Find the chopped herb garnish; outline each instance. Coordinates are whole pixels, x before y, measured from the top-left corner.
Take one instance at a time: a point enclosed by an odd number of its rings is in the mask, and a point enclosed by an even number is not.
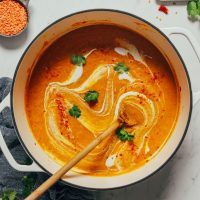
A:
[[[16,200],[17,198],[17,192],[13,190],[7,190],[3,192],[2,197],[0,197],[0,199],[5,200]]]
[[[114,68],[114,70],[121,74],[123,73],[127,73],[129,70],[129,68],[125,65],[126,64],[121,62],[117,64]]]
[[[70,110],[69,108],[69,114],[74,117],[77,118],[79,118],[81,115],[81,110],[77,107],[79,106],[74,105]]]
[[[26,197],[31,194],[31,193],[35,187],[37,176],[35,173],[33,173],[26,176],[23,176],[22,181],[23,184],[22,193],[23,196]]]
[[[98,92],[94,90],[92,90],[88,91],[85,95],[84,100],[89,103],[94,103],[98,101],[99,93]]]
[[[84,56],[80,55],[72,55],[71,58],[71,62],[74,64],[79,66],[84,65],[86,64],[86,60]]]
[[[189,0],[187,6],[187,11],[189,16],[193,18],[198,17],[196,16],[200,16],[200,0]]]
[[[33,190],[34,190],[37,178],[37,174],[35,173],[31,173],[26,176],[23,176],[22,181],[22,192],[18,193],[15,190],[11,189],[7,190],[2,193],[2,196],[0,196],[0,200],[13,200],[22,199],[22,197],[24,197],[23,199],[29,195],[30,195]]]
[[[120,127],[122,128],[118,128],[116,132],[118,138],[122,141],[132,141],[134,137],[134,136],[130,134],[126,131],[124,127]]]

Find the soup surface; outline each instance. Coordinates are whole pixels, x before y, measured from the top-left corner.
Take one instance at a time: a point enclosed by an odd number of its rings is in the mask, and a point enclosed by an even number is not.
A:
[[[180,100],[179,93],[179,88],[175,78],[167,62],[160,52],[148,41],[135,33],[119,27],[108,25],[96,25],[78,29],[67,34],[55,41],[40,57],[36,64],[27,84],[26,99],[26,110],[31,129],[38,143],[45,152],[53,159],[61,164],[65,163],[80,151],[96,137],[110,126],[117,118],[126,123],[99,145],[72,170],[77,172],[93,175],[110,176],[125,173],[135,169],[143,165],[151,159],[162,147],[166,142],[173,130],[178,116]]]

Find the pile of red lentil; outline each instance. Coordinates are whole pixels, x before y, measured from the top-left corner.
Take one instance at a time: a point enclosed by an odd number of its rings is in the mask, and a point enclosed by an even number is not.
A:
[[[24,29],[27,23],[28,17],[26,10],[23,5],[22,5],[18,2],[14,0],[0,0],[0,34],[9,36],[18,34],[19,33]]]

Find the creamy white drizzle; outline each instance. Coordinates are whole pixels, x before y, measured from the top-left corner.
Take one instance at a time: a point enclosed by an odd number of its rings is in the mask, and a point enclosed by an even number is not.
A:
[[[115,51],[121,55],[127,55],[128,53],[133,56],[134,59],[139,62],[145,65],[146,65],[145,61],[143,60],[142,56],[139,52],[135,45],[131,44],[127,41],[124,39],[117,38],[116,41],[121,47],[117,47],[116,46]]]
[[[88,118],[82,112],[82,116],[78,120],[83,126],[93,133],[96,138],[95,132],[99,131],[103,131],[104,129],[101,130],[100,124],[101,120],[105,120],[104,116],[109,116],[112,114],[113,118],[112,119],[113,121],[117,119],[119,115],[120,106],[123,100],[130,97],[134,99],[143,98],[146,105],[141,105],[136,101],[131,102],[133,106],[139,109],[142,113],[144,117],[144,121],[141,125],[136,132],[136,136],[135,139],[139,138],[137,154],[139,154],[142,148],[145,147],[145,153],[148,153],[150,150],[145,138],[149,133],[156,121],[157,110],[152,100],[151,100],[145,95],[138,92],[132,91],[127,92],[120,95],[115,103],[114,102],[113,73],[114,75],[113,64],[106,64],[98,66],[93,72],[78,88],[71,89],[66,87],[77,80],[82,76],[83,70],[83,66],[75,66],[75,68],[71,75],[70,79],[64,82],[56,82],[50,83],[46,90],[45,95],[45,110],[48,111],[47,107],[51,107],[51,105],[47,105],[48,99],[51,95],[51,94],[57,86],[61,86],[58,91],[73,93],[75,98],[80,99],[80,103],[84,105],[84,108],[92,119],[92,116],[99,116],[99,123],[97,124]],[[79,94],[83,93],[94,85],[97,81],[101,79],[107,75],[107,85],[105,89],[105,94],[103,103],[100,110],[96,111],[89,108],[87,104],[83,101]],[[151,71],[146,64],[142,59],[142,57],[137,49],[134,45],[130,44],[125,40],[117,39],[117,43],[124,47],[115,47],[114,51],[123,56],[130,54],[134,59],[142,63]],[[51,136],[62,143],[72,147],[73,145],[70,141],[60,134],[60,131],[57,125],[53,116],[53,111],[51,110],[46,117],[47,127],[49,124],[49,132],[51,132]],[[120,162],[118,160],[117,155],[112,152],[108,155],[110,155],[105,162],[105,165],[109,168],[115,166],[119,170],[121,170]],[[131,83],[135,81],[130,72],[124,73],[118,75],[119,80],[127,80],[131,82]],[[97,49],[93,49],[83,57],[87,57]],[[66,97],[65,104],[72,106]],[[112,109],[114,104],[115,106],[113,111]],[[122,147],[125,148],[125,142]],[[56,141],[52,141],[52,142],[56,144]],[[141,131],[143,134],[140,136]]]
[[[66,82],[64,83],[68,85],[75,82],[82,76],[83,72],[83,66],[82,65],[80,66],[75,66],[75,68],[71,74],[71,75],[70,79]]]
[[[118,75],[119,80],[127,80],[131,82],[131,83],[135,81],[134,80],[130,73],[123,73]],[[121,55],[126,56],[124,55],[128,55],[129,51],[129,50],[126,49],[121,47],[116,47],[114,48],[115,52],[116,52]]]
[[[106,65],[102,65],[98,67],[88,78],[82,85],[77,88],[73,89],[74,91],[79,92],[85,92],[85,90],[94,84],[99,80],[105,76],[108,69],[108,66]]]
[[[111,167],[115,165],[115,160],[117,156],[117,154],[115,154],[110,156],[109,156],[106,161],[105,163],[106,167],[110,168]]]
[[[107,87],[106,91],[110,91],[111,93],[106,92],[104,99],[104,103],[99,111],[94,111],[88,108],[87,109],[88,114],[92,117],[92,115],[98,115],[99,119],[103,120],[105,116],[109,114],[111,110],[113,103],[113,84],[110,75],[110,69],[114,70],[108,66],[104,68],[103,67],[99,68],[102,70],[95,70],[91,76],[83,83],[84,87],[80,86],[79,90],[78,88],[70,89],[62,85],[63,89],[64,89],[63,92],[72,91],[69,93],[73,93],[75,97],[81,101],[82,101],[78,94],[74,93],[74,92],[78,89],[79,93],[83,93],[81,92],[90,86],[91,88],[91,83],[95,84],[94,83],[94,80],[96,80],[96,76],[92,76],[97,72],[103,70],[102,75],[106,72],[108,73],[107,78],[108,82],[106,86],[111,88],[109,90]],[[114,120],[118,119],[119,111],[122,100],[128,97],[143,98],[149,107],[150,108],[149,112],[151,112],[150,117],[149,119],[149,115],[148,112],[145,107],[137,103],[132,102],[134,106],[139,108],[142,112],[144,116],[144,123],[143,127],[154,122],[153,121],[155,117],[155,110],[154,103],[143,94],[137,92],[131,91],[121,95],[118,99],[115,107],[114,116]],[[48,122],[50,130],[50,132],[54,134],[54,137],[68,145],[69,145],[68,141],[65,141],[64,137],[60,134],[59,133],[59,129],[58,131],[57,126],[53,125],[54,123],[54,119],[50,116],[54,116],[49,113],[48,116],[50,117],[47,122]],[[77,119],[80,123],[90,131],[95,134],[97,131],[97,127],[93,127],[94,124],[89,119],[84,117],[84,115]],[[54,87],[52,84],[51,87],[46,91],[45,106],[45,110],[49,110],[46,108],[52,105],[47,105],[46,102],[48,102],[48,98],[54,90],[59,84],[55,83],[54,82]],[[149,132],[148,130],[142,139],[141,144],[137,152],[139,154],[140,151],[144,144],[145,138],[145,137]],[[70,107],[73,106],[68,102],[64,102]],[[102,127],[98,127],[99,131]],[[92,79],[89,82],[88,79]],[[60,88],[58,91],[62,90]],[[102,132],[104,129],[101,130]]]
[[[96,50],[96,48],[93,49],[89,51],[89,52],[84,55],[85,59],[86,58]]]
[[[156,117],[155,116],[155,110],[154,103],[143,94],[142,94],[138,92],[135,92],[132,91],[125,93],[120,96],[116,105],[115,112],[115,116],[114,120],[117,120],[119,113],[120,105],[123,99],[129,96],[136,96],[134,97],[138,96],[146,100],[149,104],[151,108],[152,114],[152,118]]]
[[[124,80],[122,79],[127,80],[132,83],[133,81],[134,83],[134,78],[129,74],[131,73],[121,73],[123,74],[119,74],[118,78],[120,79],[118,80]]]
[[[74,83],[79,80],[83,73],[83,65],[81,64],[80,66],[76,65],[75,66],[74,70],[71,72],[70,77],[68,80],[60,84],[61,85],[68,85]],[[83,56],[85,57],[86,58],[93,53],[96,49],[96,48],[91,50]]]
[[[146,141],[145,150],[145,154],[147,154],[150,150],[148,143]]]
[[[117,45],[120,45],[120,47],[116,47],[114,48],[115,52],[117,52],[119,54],[124,56],[129,54],[132,55],[133,58],[137,61],[143,64],[147,68],[150,73],[153,79],[154,75],[152,71],[151,71],[149,67],[144,60],[143,57],[147,57],[152,58],[151,56],[140,54],[138,50],[135,45],[134,45],[130,43],[126,40],[121,38],[117,38],[116,41]],[[160,86],[156,81],[156,84],[160,90],[161,90]],[[164,99],[164,93],[162,93],[162,100],[166,101]]]
[[[129,51],[127,49],[120,47],[115,47],[114,49],[116,53],[117,53],[124,56],[127,55],[128,55]]]
[[[82,76],[83,72],[83,65],[82,64],[79,66],[76,65],[74,70],[71,75],[69,80],[67,82],[68,85],[75,82]],[[93,49],[86,54],[83,56],[86,58],[96,50],[97,49]]]

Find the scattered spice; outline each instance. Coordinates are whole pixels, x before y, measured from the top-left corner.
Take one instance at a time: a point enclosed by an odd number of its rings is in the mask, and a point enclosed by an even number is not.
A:
[[[159,10],[160,11],[166,14],[170,13],[169,12],[168,8],[166,6],[162,5],[160,5]]]
[[[134,151],[134,148],[135,146],[133,142],[129,142],[131,152],[132,151]]]
[[[62,103],[58,98],[56,101],[58,109],[60,112],[61,117],[62,121],[66,128],[70,127],[69,126],[69,119],[66,113],[66,110]]]
[[[159,19],[157,20],[162,21],[162,19],[161,18],[157,16],[156,19]]]
[[[153,73],[152,81],[154,81],[158,80],[159,77],[157,73]]]
[[[26,25],[28,20],[28,16],[26,10],[23,5],[22,5],[18,2],[14,0],[3,0],[1,1],[0,2],[0,34],[9,36],[18,34],[19,33],[23,30]]]

